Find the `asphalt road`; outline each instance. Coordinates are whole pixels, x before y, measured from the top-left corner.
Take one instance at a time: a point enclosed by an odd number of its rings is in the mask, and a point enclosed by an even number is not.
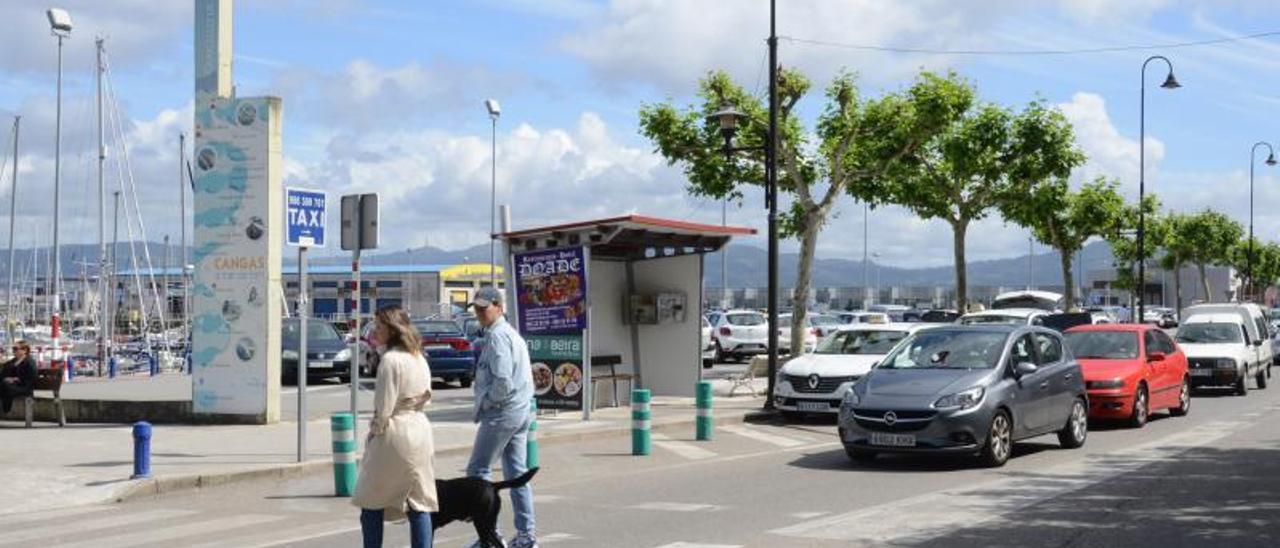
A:
[[[904,546],[1237,546],[1280,546],[1280,389],[1252,390],[1246,398],[1211,393],[1196,396],[1190,416],[1176,419],[1160,413],[1142,431],[1096,424],[1084,449],[1061,450],[1052,436],[1016,444],[1015,457],[1003,469],[979,469],[967,458],[886,457],[869,466],[851,464],[836,439],[832,421],[754,424],[719,428],[713,442],[693,442],[692,432],[656,437],[653,456],[632,457],[626,437],[543,447],[543,467],[534,483],[542,545],[567,547],[678,548]],[[0,546],[29,544],[107,547],[144,546],[296,546],[343,547],[359,545],[356,510],[332,495],[331,477],[320,475],[283,482],[247,483],[117,505],[65,509],[43,514],[6,514],[0,518]],[[439,531],[436,546],[462,546],[473,536],[468,524],[453,524]],[[438,476],[461,476],[462,457],[438,458]],[[387,546],[407,545],[406,525],[391,524]],[[511,512],[504,504],[502,523],[510,536]]]

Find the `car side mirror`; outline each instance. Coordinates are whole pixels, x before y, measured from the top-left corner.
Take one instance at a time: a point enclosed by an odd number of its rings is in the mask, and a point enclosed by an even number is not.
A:
[[[1036,372],[1038,368],[1034,363],[1028,362],[1021,362],[1015,365],[1014,371],[1015,377],[1021,378],[1020,377],[1032,374]]]
[[[1257,346],[1258,347],[1262,346],[1263,341],[1261,340],[1257,340],[1253,342],[1253,346]]]
[[[1148,355],[1148,362],[1162,362],[1166,360],[1166,354],[1162,352],[1150,352]]]

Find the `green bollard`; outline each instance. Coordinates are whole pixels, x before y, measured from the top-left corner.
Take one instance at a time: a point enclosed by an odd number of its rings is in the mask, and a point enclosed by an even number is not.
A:
[[[634,389],[631,396],[632,404],[632,454],[639,456],[650,455],[652,447],[650,429],[651,427],[651,413],[650,406],[651,394],[649,389]]]
[[[356,455],[357,443],[355,439],[355,418],[350,412],[332,413],[331,418],[332,443],[335,490],[335,496],[346,497],[352,496],[357,482],[357,468]]]
[[[537,422],[537,406],[536,397],[531,402],[531,408],[532,418],[527,433],[527,456],[526,458],[527,468],[539,468],[539,458],[537,436],[538,423]]]
[[[703,441],[708,441],[713,439],[713,421],[712,410],[713,404],[712,389],[712,385],[710,381],[699,381],[696,386],[696,423],[696,440]]]

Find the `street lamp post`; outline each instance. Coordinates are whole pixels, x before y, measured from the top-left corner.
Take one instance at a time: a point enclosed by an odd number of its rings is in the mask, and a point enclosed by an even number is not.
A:
[[[496,288],[496,241],[494,237],[496,230],[496,125],[501,113],[498,101],[491,99],[486,99],[485,105],[491,120],[491,206],[490,247],[490,285]]]
[[[776,21],[776,0],[770,0],[770,35],[768,39],[769,57],[769,124],[766,144],[762,147],[734,147],[732,142],[737,130],[737,122],[745,116],[731,105],[726,104],[718,111],[707,117],[709,121],[718,122],[724,140],[723,151],[728,159],[734,152],[753,151],[765,153],[765,171],[766,177],[765,194],[768,211],[768,320],[768,379],[767,396],[764,407],[770,410],[774,409],[773,397],[776,379],[778,356],[778,245],[777,210],[777,180],[776,153],[778,146],[778,114],[777,85],[778,75]]]
[[[60,170],[62,83],[62,50],[64,39],[69,38],[72,30],[72,23],[69,15],[65,10],[53,8],[46,11],[52,34],[57,38],[58,45],[55,140],[53,235],[53,265],[51,274],[53,279],[51,326],[51,334],[53,350],[53,359],[56,365],[62,358],[60,348],[60,297],[61,291],[59,225],[60,195]]]
[[[1145,310],[1145,212],[1143,203],[1145,195],[1145,77],[1147,65],[1152,61],[1158,59],[1164,61],[1169,69],[1168,75],[1160,87],[1167,89],[1175,89],[1182,87],[1175,77],[1171,61],[1164,56],[1156,55],[1146,59],[1141,67],[1140,110],[1140,180],[1138,206],[1139,222],[1137,232],[1137,246],[1138,276],[1135,284],[1138,288],[1137,311],[1137,318],[1141,323]]]
[[[1250,299],[1254,298],[1255,289],[1252,268],[1254,253],[1254,170],[1256,162],[1256,151],[1259,146],[1266,146],[1270,154],[1264,162],[1269,166],[1274,166],[1277,162],[1274,153],[1274,149],[1268,142],[1257,142],[1252,146],[1251,151],[1249,186],[1249,223],[1248,244],[1246,262],[1246,294]]]

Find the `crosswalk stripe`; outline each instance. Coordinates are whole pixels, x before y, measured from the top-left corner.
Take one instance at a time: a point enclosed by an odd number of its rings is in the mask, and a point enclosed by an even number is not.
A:
[[[31,528],[12,531],[5,531],[0,538],[0,546],[26,543],[30,541],[56,536],[89,533],[97,530],[165,520],[190,515],[196,513],[191,511],[167,510],[157,510],[153,511],[125,514],[118,514],[80,521],[62,522]]]
[[[658,548],[741,548],[742,545],[707,544],[702,543],[675,542],[657,547]]]
[[[186,537],[207,535],[215,533],[224,533],[228,530],[282,520],[285,516],[269,515],[238,515],[211,520],[194,522],[164,528],[154,529],[102,538],[91,539],[71,544],[60,544],[61,548],[124,548],[141,544],[167,541]]]
[[[539,535],[537,540],[539,544],[549,544],[564,541],[581,539],[576,535],[565,533],[551,533],[553,534]]]
[[[325,528],[325,525],[331,525],[333,521],[322,523],[309,523],[285,529],[275,528],[268,531],[256,531],[253,535],[235,538],[233,545],[244,548],[266,548],[285,545],[297,545],[311,540],[359,531],[360,527],[354,513],[345,525]],[[228,539],[224,539],[201,544],[189,546],[187,548],[216,548],[228,546]]]
[[[0,530],[12,530],[14,525],[30,522],[71,517],[107,510],[106,506],[80,506],[82,507],[63,508],[31,512],[0,517]]]
[[[689,503],[667,502],[650,502],[629,506],[628,508],[632,509],[662,511],[681,512],[706,511],[713,511],[723,508],[720,506],[708,504]]]
[[[795,447],[809,443],[806,441],[770,433],[747,427],[734,425],[720,426],[720,430],[784,448]]]
[[[652,433],[653,445],[675,453],[682,457],[692,460],[700,460],[710,458],[717,456],[715,452],[697,446],[689,443],[673,440],[668,436],[658,433]]]

